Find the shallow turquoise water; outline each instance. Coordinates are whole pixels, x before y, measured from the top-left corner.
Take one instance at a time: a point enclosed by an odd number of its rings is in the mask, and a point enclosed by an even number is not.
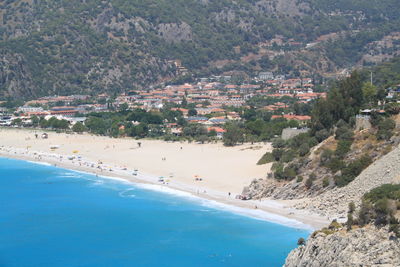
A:
[[[9,159],[0,158],[0,266],[69,266],[250,266],[281,266],[290,250],[294,248],[299,237],[307,237],[309,232],[259,220],[215,208],[195,200],[149,190],[130,184],[54,167]]]

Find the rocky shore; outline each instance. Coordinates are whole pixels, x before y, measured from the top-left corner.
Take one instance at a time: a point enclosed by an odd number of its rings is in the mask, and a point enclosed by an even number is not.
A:
[[[286,260],[285,267],[315,267],[328,266],[332,267],[369,266],[379,266],[383,267],[396,266],[400,266],[400,240],[389,233],[385,228],[380,229],[371,226],[358,229],[348,232],[342,230],[329,235],[319,232],[308,240],[305,245],[301,245],[290,253]]]

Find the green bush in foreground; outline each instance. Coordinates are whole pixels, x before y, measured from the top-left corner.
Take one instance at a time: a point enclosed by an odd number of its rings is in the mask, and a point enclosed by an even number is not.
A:
[[[381,199],[386,198],[396,200],[400,200],[400,184],[393,185],[391,184],[385,184],[381,186],[370,191],[369,193],[365,194],[364,199],[368,200],[372,202],[375,202]]]
[[[394,233],[398,237],[400,237],[400,223],[395,215],[400,208],[400,184],[386,184],[372,190],[364,195],[362,201],[358,214],[358,219],[357,221],[353,219],[353,213],[355,209],[354,203],[349,204],[348,222],[347,223],[349,231],[354,223],[363,226],[372,223],[378,226],[382,226],[389,225],[389,231]]]

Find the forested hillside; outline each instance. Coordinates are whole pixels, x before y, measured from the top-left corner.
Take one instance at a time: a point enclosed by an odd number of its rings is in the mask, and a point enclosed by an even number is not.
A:
[[[50,94],[113,92],[143,88],[180,77],[186,73],[199,75],[218,74],[236,71],[241,71],[251,74],[264,70],[278,71],[287,74],[305,71],[321,75],[358,64],[370,64],[397,54],[400,46],[398,35],[400,6],[396,0],[352,0],[348,1],[308,0],[168,0],[112,0],[108,1],[92,0],[7,0],[0,3],[0,97],[21,96],[26,98]],[[185,71],[178,70],[180,60]],[[369,51],[374,51],[373,55],[368,55]],[[320,36],[326,36],[316,42]]]

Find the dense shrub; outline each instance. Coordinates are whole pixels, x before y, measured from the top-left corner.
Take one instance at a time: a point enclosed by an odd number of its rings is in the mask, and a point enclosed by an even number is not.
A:
[[[350,140],[339,140],[335,153],[336,156],[340,158],[346,157],[345,156],[351,149],[352,141]]]
[[[283,149],[273,149],[272,154],[273,157],[275,161],[280,161],[281,158],[284,151]]]
[[[394,233],[398,237],[400,237],[400,224],[399,220],[395,217],[395,213],[400,209],[400,184],[386,184],[374,189],[367,193],[363,196],[362,203],[358,215],[358,222],[360,226],[363,226],[370,223],[374,223],[375,225],[380,226],[389,225],[389,231]]]
[[[400,113],[400,103],[390,103],[386,104],[385,108],[385,112],[392,115],[396,115]]]
[[[361,204],[360,209],[358,215],[358,222],[360,226],[363,226],[369,223],[373,217],[372,212],[373,207],[371,203],[367,201],[363,200]]]
[[[388,140],[392,137],[393,133],[393,129],[394,130],[396,125],[394,120],[390,119],[391,118],[387,118],[382,120],[381,120],[378,125],[378,129],[377,136],[378,140]]]
[[[387,198],[382,198],[384,199],[380,199],[374,204],[375,218],[375,224],[378,225],[384,225],[388,224],[390,218],[388,217],[391,215],[391,211],[389,207],[389,202]]]
[[[341,187],[345,186],[355,179],[362,171],[372,163],[372,161],[371,157],[367,155],[363,155],[362,157],[349,163],[346,167],[342,169],[342,174],[334,177],[335,183],[337,186]]]
[[[274,140],[273,138],[272,144],[273,148],[284,148],[286,143],[282,138],[275,138]]]
[[[330,169],[332,173],[336,173],[337,171],[342,170],[345,166],[345,165],[344,161],[340,159],[335,157],[336,158],[333,158],[328,162],[324,165],[329,169]]]
[[[292,180],[296,177],[297,173],[294,167],[290,166],[289,166],[284,169],[284,179],[288,180]]]
[[[313,172],[312,175],[311,173],[305,183],[306,188],[309,189],[312,187],[313,183],[315,181],[316,177],[316,176]]]
[[[274,162],[272,165],[271,170],[274,171],[275,171],[282,168],[283,170],[284,165],[282,163],[278,162]]]
[[[72,128],[73,131],[79,133],[81,133],[87,130],[87,129],[81,122],[77,122],[77,124],[76,122]]]
[[[299,238],[297,242],[297,245],[301,246],[305,245],[306,242],[304,238]]]
[[[294,150],[290,149],[285,151],[282,154],[281,161],[286,163],[290,162],[295,158],[296,154],[296,152]]]
[[[330,183],[330,181],[328,177],[326,177],[324,178],[322,183],[323,187],[328,187]]]
[[[268,153],[265,153],[262,157],[257,163],[257,165],[261,165],[273,162],[276,159],[273,156],[271,152],[266,152]]]
[[[301,146],[300,144],[300,148],[299,146],[298,152],[300,156],[304,156],[309,153],[310,149],[310,148],[309,144],[305,143],[304,142]]]
[[[354,133],[350,126],[348,126],[345,122],[341,121],[338,123],[338,127],[335,132],[335,138],[338,140],[352,140],[354,136]]]
[[[305,184],[306,188],[309,189],[312,187],[313,183],[314,180],[309,177],[306,181]]]
[[[327,129],[323,129],[321,130],[320,130],[315,133],[315,138],[319,141],[317,142],[322,142],[324,140],[330,136],[328,135],[330,135],[328,130]]]
[[[366,194],[365,193],[364,199],[368,200],[372,202],[375,202],[386,197],[387,198],[396,200],[400,200],[400,184],[385,184],[381,186],[372,190]]]
[[[343,170],[343,174],[347,174],[355,177],[359,175],[362,171],[372,163],[372,158],[368,155],[363,155],[360,159],[352,161],[352,162],[348,164],[346,168]]]
[[[299,148],[302,144],[308,144],[309,141],[311,137],[310,136],[308,133],[302,133],[288,140],[289,147],[295,149]]]
[[[320,162],[323,166],[327,164],[332,158],[332,157],[334,154],[334,152],[332,150],[328,149],[324,149],[321,154],[320,158]]]

